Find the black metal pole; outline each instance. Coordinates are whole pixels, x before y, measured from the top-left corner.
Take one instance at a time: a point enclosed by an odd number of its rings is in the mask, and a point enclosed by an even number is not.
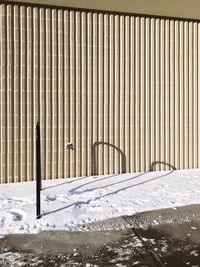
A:
[[[36,218],[39,219],[41,218],[41,199],[40,195],[41,191],[41,166],[40,149],[40,126],[39,121],[36,126]]]

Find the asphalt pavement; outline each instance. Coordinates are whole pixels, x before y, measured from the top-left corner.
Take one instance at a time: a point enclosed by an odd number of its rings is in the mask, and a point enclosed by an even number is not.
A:
[[[0,240],[0,266],[4,267],[27,266],[46,266],[51,267],[59,266],[63,267],[68,266],[82,266],[86,267],[99,266],[103,267],[108,266],[115,266],[122,267],[127,266],[154,267],[158,266],[179,267],[188,266],[195,267],[200,266],[200,205],[193,205],[177,208],[160,210],[138,214],[134,216],[125,216],[83,226],[81,231],[58,231],[40,232],[39,234],[23,235],[10,235]]]

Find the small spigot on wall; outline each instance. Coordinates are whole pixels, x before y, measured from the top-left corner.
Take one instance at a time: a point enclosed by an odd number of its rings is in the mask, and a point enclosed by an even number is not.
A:
[[[74,150],[75,148],[73,143],[66,143],[66,149],[69,150]]]

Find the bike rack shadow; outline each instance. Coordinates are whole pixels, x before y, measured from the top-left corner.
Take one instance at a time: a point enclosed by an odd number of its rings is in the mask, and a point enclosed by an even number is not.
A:
[[[91,167],[92,165],[91,173],[94,177],[94,175],[98,175],[97,155],[96,151],[97,149],[100,145],[105,146],[107,146],[113,148],[120,154],[121,158],[121,167],[122,173],[126,173],[126,157],[123,151],[114,145],[109,143],[110,142],[98,141],[100,142],[97,141],[93,143],[91,149],[92,162]]]
[[[151,172],[156,170],[153,168],[157,167],[155,166],[159,164],[160,165],[168,166],[169,168],[169,170],[176,170],[176,168],[172,165],[163,161],[155,161],[151,163],[149,170]]]
[[[73,206],[90,204],[91,201],[94,201],[102,199],[102,198],[115,195],[127,189],[128,189],[143,185],[144,184],[149,183],[164,177],[168,176],[172,173],[174,172],[175,168],[165,173],[151,178],[143,181],[138,181],[138,182],[134,184],[121,186],[120,188],[113,191],[107,193],[103,195],[98,196],[95,198],[91,198],[87,200],[80,201],[80,200],[70,204],[64,207],[62,207],[52,211],[44,213],[44,215],[48,215],[54,213],[67,209]],[[138,179],[142,177],[145,177],[150,172],[144,172],[146,173],[141,173],[133,177],[117,182],[114,183],[103,187],[105,187],[105,188],[109,186],[113,186],[112,187],[117,184],[122,184],[128,181]],[[155,165],[154,161],[151,165]],[[166,165],[168,166],[167,162]],[[102,186],[101,188],[103,188]]]

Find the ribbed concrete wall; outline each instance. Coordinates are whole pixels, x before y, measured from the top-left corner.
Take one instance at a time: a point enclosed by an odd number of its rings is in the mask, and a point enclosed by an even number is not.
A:
[[[193,168],[200,167],[200,81],[200,23],[194,22],[96,13],[12,5],[0,4],[0,160],[0,182],[8,182],[32,180],[35,178],[35,128],[37,120],[41,123],[42,163],[42,175],[44,179],[125,172],[148,171],[152,168],[158,170],[168,169],[167,163],[177,168]],[[67,142],[73,143],[74,150],[66,149]],[[155,164],[161,161],[165,164]]]

